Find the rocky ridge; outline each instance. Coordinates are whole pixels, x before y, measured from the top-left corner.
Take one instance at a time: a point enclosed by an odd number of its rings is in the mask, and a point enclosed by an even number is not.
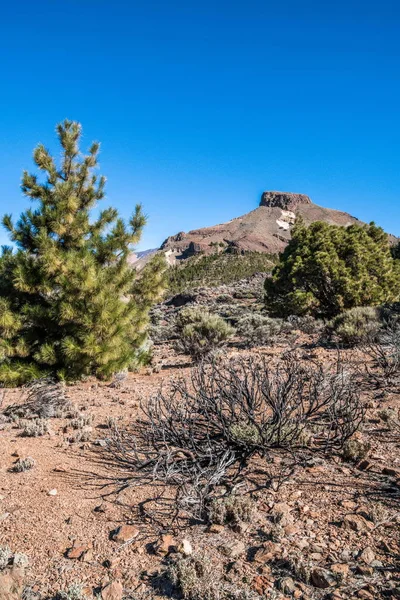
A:
[[[296,193],[273,191],[265,191],[262,195],[259,205],[255,210],[224,223],[209,227],[201,228],[186,232],[180,232],[167,238],[163,243],[159,250],[164,253],[169,263],[173,264],[177,261],[188,258],[201,253],[205,255],[228,250],[239,253],[252,251],[273,254],[282,252],[290,239],[291,231],[297,217],[301,216],[307,224],[316,221],[323,221],[333,225],[348,226],[354,223],[361,223],[358,219],[345,212],[326,208],[314,204],[307,195]],[[135,266],[140,268],[144,262],[141,258],[135,261]],[[148,254],[144,260],[148,260]]]

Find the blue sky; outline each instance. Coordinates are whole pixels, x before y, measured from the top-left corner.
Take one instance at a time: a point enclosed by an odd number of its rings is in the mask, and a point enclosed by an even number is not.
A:
[[[3,5],[0,28],[1,76],[0,115],[0,213],[11,212],[16,216],[30,203],[18,190],[22,168],[32,169],[31,151],[40,140],[58,154],[54,126],[64,118],[77,119],[83,124],[85,146],[95,139],[102,143],[101,172],[107,176],[107,202],[128,216],[137,202],[142,202],[150,220],[139,249],[158,246],[167,235],[228,220],[255,208],[264,189],[307,193],[318,204],[347,211],[366,221],[374,220],[394,234],[400,235],[399,107],[400,103],[400,4],[398,0],[364,1],[250,0],[155,1],[115,0],[22,0]],[[1,231],[0,244],[8,239]]]

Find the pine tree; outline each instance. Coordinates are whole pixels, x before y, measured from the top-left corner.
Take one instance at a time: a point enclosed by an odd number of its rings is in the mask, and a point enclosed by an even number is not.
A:
[[[293,314],[311,314],[324,317],[331,317],[345,310],[358,306],[376,306],[382,303],[397,300],[400,292],[400,279],[399,262],[392,258],[388,238],[384,231],[373,223],[366,226],[352,225],[347,228],[314,221],[308,228],[300,219],[292,230],[292,239],[280,257],[280,261],[273,271],[271,278],[267,278],[265,285],[267,306],[271,313],[283,317]]]
[[[133,245],[139,241],[146,220],[139,204],[127,225],[113,208],[104,209],[94,221],[90,219],[92,211],[104,197],[105,178],[93,174],[98,163],[99,143],[93,143],[87,155],[80,154],[81,125],[67,120],[56,127],[63,155],[59,169],[46,147],[39,145],[34,152],[34,161],[46,179],[41,183],[38,176],[23,172],[22,192],[39,206],[34,210],[28,209],[14,225],[10,214],[3,217],[3,223],[17,249],[4,248],[0,261],[0,381],[8,385],[17,384],[50,373],[69,380],[92,374],[104,378],[131,365],[140,357],[145,342],[148,310],[163,288],[164,266],[159,256],[137,277],[128,260]]]

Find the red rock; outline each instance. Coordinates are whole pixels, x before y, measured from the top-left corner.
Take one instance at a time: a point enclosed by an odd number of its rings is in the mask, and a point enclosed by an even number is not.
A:
[[[366,547],[362,552],[360,555],[360,559],[364,561],[367,565],[370,565],[375,559],[375,555],[371,547]]]
[[[277,545],[270,541],[265,543],[265,544],[255,552],[253,560],[257,563],[262,564],[266,563],[276,557],[276,555],[280,553],[281,548]]]
[[[101,592],[101,596],[102,600],[122,600],[123,594],[123,588],[122,584],[118,581],[113,581],[105,586]]]
[[[366,471],[371,469],[373,465],[370,461],[366,460],[362,460],[357,466],[357,469],[361,471]]]
[[[176,543],[174,539],[171,535],[167,534],[166,535],[162,535],[159,541],[155,547],[155,550],[157,554],[162,555],[166,555],[170,553],[175,551],[176,547]]]
[[[330,571],[322,568],[314,568],[311,573],[311,580],[314,586],[318,588],[324,589],[329,587],[335,583],[335,579]]]
[[[90,546],[86,545],[78,545],[78,544],[73,546],[66,551],[66,557],[69,559],[80,559],[84,554],[86,552],[90,549]]]
[[[368,528],[367,522],[365,518],[358,514],[349,514],[344,517],[343,524],[343,528],[350,529],[357,532],[360,532]]]
[[[140,532],[138,528],[133,525],[128,525],[126,524],[121,526],[116,530],[112,536],[113,540],[120,543],[126,543],[134,539],[138,536]]]
[[[225,530],[223,525],[213,524],[212,524],[208,527],[207,531],[210,533],[220,533]]]
[[[265,596],[269,590],[273,587],[273,581],[271,581],[268,577],[261,575],[257,575],[253,580],[251,586],[254,591],[259,595],[261,596]]]
[[[365,600],[375,600],[375,596],[366,590],[364,589],[360,590],[359,590],[357,594],[357,597]]]

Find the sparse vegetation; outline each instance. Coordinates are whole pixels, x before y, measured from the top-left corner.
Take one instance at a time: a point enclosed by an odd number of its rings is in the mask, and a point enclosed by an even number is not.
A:
[[[256,273],[265,273],[270,272],[276,260],[275,256],[264,253],[252,252],[237,255],[224,252],[225,253],[214,253],[210,255],[202,255],[193,257],[171,268],[168,272],[168,283],[167,285],[169,293],[175,294],[201,286],[206,286],[213,287],[223,284],[229,284],[250,277]]]
[[[208,504],[207,511],[209,522],[217,524],[234,524],[242,522],[251,523],[256,511],[256,503],[250,496],[228,495],[213,500]]]
[[[66,396],[64,384],[47,378],[34,381],[26,386],[27,396],[26,400],[23,404],[17,405],[10,405],[4,412],[5,415],[14,419],[20,418],[25,419],[46,419],[58,417],[64,415],[72,407]]]
[[[396,324],[393,326],[389,325],[372,341],[365,345],[365,353],[372,361],[373,369],[369,369],[369,373],[376,382],[380,385],[387,385],[392,383],[400,374],[400,329]]]
[[[234,333],[234,329],[219,316],[208,313],[200,308],[188,308],[181,311],[176,320],[176,327],[179,347],[186,353],[191,355],[193,359],[197,360],[211,353],[224,345],[230,336]]]
[[[49,424],[47,419],[34,419],[34,420],[23,425],[22,437],[40,437],[44,435],[49,432]]]
[[[81,583],[76,583],[71,585],[68,589],[64,591],[60,591],[56,593],[54,600],[86,600],[87,596],[84,592],[84,587]]]

